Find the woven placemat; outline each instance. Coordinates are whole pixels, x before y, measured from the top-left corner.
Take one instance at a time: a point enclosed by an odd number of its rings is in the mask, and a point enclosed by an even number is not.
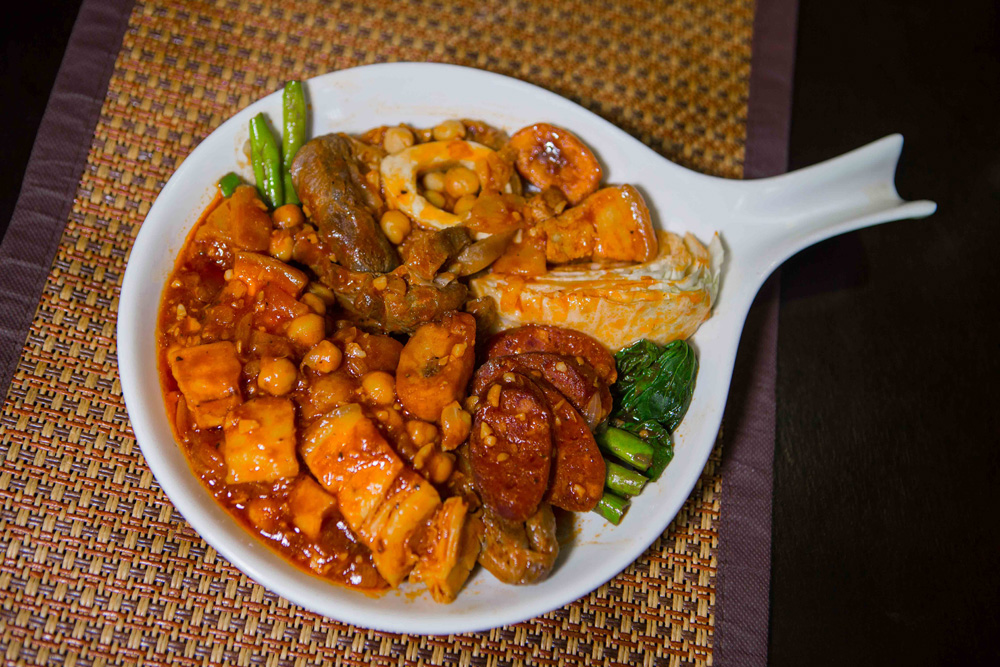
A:
[[[223,0],[195,3],[163,0],[134,4],[66,226],[0,414],[0,547],[5,551],[0,577],[0,631],[4,661],[15,664],[260,664],[297,663],[494,665],[524,662],[552,664],[711,664],[715,621],[715,580],[720,508],[720,447],[716,447],[694,492],[666,533],[634,565],[592,594],[532,621],[483,633],[443,637],[406,636],[360,629],[316,616],[263,589],[222,559],[193,532],[153,480],[133,437],[119,387],[114,331],[118,295],[131,242],[161,187],[192,148],[230,115],[293,78],[305,78],[345,67],[392,60],[433,60],[484,68],[544,86],[600,114],[680,164],[728,178],[742,176],[754,4],[752,0],[603,3],[572,2],[487,4],[455,1],[292,3]]]

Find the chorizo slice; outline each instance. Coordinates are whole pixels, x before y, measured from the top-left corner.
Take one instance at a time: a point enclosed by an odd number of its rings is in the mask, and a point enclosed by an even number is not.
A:
[[[606,473],[605,462],[591,431],[583,418],[558,390],[545,380],[537,379],[536,383],[541,390],[553,413],[553,446],[554,452],[551,481],[545,499],[554,506],[570,511],[585,512],[592,510],[603,495]]]
[[[484,390],[498,378],[507,372],[521,373],[532,378],[542,378],[554,386],[584,418],[589,428],[593,429],[607,418],[612,408],[612,398],[608,385],[601,380],[594,369],[587,364],[578,362],[572,357],[544,352],[528,352],[523,354],[499,356],[488,361],[477,370],[473,380],[472,393],[482,398]]]
[[[487,344],[486,354],[488,359],[506,355],[517,355],[527,352],[546,352],[574,357],[579,362],[585,362],[591,366],[603,382],[611,385],[616,381],[617,375],[614,357],[599,341],[584,333],[571,329],[548,325],[526,325],[498,333]]]
[[[512,136],[508,145],[516,152],[516,169],[527,180],[540,189],[555,187],[562,191],[571,204],[577,204],[597,189],[602,177],[602,169],[593,152],[578,138],[567,130],[545,123],[539,123],[521,129]]]
[[[396,375],[396,391],[401,404],[411,413],[424,421],[438,422],[443,409],[451,403],[464,398],[466,388],[472,375],[475,361],[475,318],[468,313],[449,312],[436,321],[421,325],[404,346],[400,354]]]
[[[528,377],[515,373],[505,373],[487,388],[475,418],[469,444],[469,463],[472,470],[474,485],[484,504],[498,515],[512,522],[524,521],[536,512],[548,488],[552,457],[552,414],[541,390]]]

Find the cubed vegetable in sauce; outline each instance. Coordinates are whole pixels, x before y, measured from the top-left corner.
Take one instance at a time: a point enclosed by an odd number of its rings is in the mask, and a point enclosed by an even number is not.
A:
[[[312,477],[305,475],[298,480],[290,493],[288,503],[293,523],[298,529],[311,538],[316,538],[319,534],[324,519],[337,504],[336,498],[321,487]]]
[[[249,400],[231,412],[227,418],[224,433],[223,453],[228,469],[226,483],[265,482],[298,475],[299,466],[295,451],[295,411],[291,401],[280,398],[263,397]]]
[[[238,385],[242,367],[237,357],[236,348],[231,342],[221,341],[186,348],[174,347],[167,351],[168,364],[197,426],[202,429],[218,427],[222,424],[228,411],[242,403]]]

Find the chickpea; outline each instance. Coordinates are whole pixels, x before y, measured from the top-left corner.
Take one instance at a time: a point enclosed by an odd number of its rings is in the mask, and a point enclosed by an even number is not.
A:
[[[365,374],[362,378],[362,387],[365,392],[376,404],[383,405],[390,405],[396,400],[395,384],[395,380],[392,375],[384,371],[373,371]]]
[[[464,138],[466,131],[464,124],[458,120],[448,120],[441,123],[433,128],[433,136],[436,141],[446,141]]]
[[[260,361],[260,371],[257,378],[258,386],[269,394],[276,396],[283,396],[291,391],[297,381],[297,371],[295,366],[290,360],[283,358],[264,357]]]
[[[333,373],[320,376],[309,385],[309,399],[313,409],[318,414],[322,414],[334,408],[354,401],[357,385],[354,380],[344,373]]]
[[[419,420],[411,420],[406,423],[406,430],[408,435],[415,446],[422,447],[436,440],[438,433],[436,426],[430,423]]]
[[[325,332],[325,321],[322,315],[314,313],[309,313],[298,317],[289,322],[286,329],[286,335],[292,340],[300,345],[310,347],[314,346],[324,338]]]
[[[306,305],[317,314],[322,315],[326,314],[326,303],[321,297],[313,293],[306,292],[299,300]]]
[[[376,416],[379,422],[383,424],[387,428],[392,430],[399,429],[404,427],[403,419],[398,410],[389,408],[391,409],[382,409],[377,411]]]
[[[287,204],[277,208],[272,214],[272,219],[275,225],[281,229],[289,229],[304,224],[305,218],[300,206],[293,204]]]
[[[460,216],[464,215],[470,211],[474,205],[477,199],[476,195],[471,194],[467,194],[460,197],[455,203],[453,210],[454,214]]]
[[[288,229],[279,229],[272,232],[270,240],[269,253],[271,256],[284,262],[291,261],[294,242],[292,234]]]
[[[427,190],[424,194],[425,199],[434,206],[438,208],[444,208],[446,201],[443,195],[439,192],[431,190]]]
[[[409,219],[403,212],[396,210],[390,210],[382,215],[380,222],[381,228],[390,242],[396,245],[401,244],[409,234],[411,230],[411,224]]]
[[[314,294],[322,300],[328,305],[332,305],[336,302],[336,298],[331,289],[317,282],[310,282],[306,289],[307,293]]]
[[[437,453],[426,461],[424,469],[431,482],[435,484],[442,484],[448,480],[454,469],[455,460],[453,454],[447,453]]]
[[[450,195],[457,198],[467,195],[475,194],[480,188],[480,182],[476,173],[472,170],[463,166],[456,166],[448,170],[444,177],[444,189]]]
[[[422,128],[414,130],[415,138],[418,143],[425,143],[431,141],[433,138],[433,128]]]
[[[320,373],[330,373],[336,371],[340,366],[343,356],[341,350],[334,344],[328,340],[322,340],[310,349],[303,359],[303,364],[315,370]]]
[[[435,454],[435,447],[433,443],[428,443],[420,448],[413,457],[411,461],[412,465],[419,470],[423,471],[428,462]]]
[[[445,190],[446,181],[445,174],[439,171],[433,171],[425,174],[422,180],[425,189],[430,191],[441,192]]]
[[[442,411],[440,420],[442,433],[442,449],[449,451],[455,449],[467,439],[471,430],[472,418],[470,414],[462,408],[459,402],[455,401],[445,407]]]
[[[408,128],[400,126],[386,129],[383,139],[383,146],[386,151],[391,154],[397,153],[414,145],[415,139],[414,134]]]

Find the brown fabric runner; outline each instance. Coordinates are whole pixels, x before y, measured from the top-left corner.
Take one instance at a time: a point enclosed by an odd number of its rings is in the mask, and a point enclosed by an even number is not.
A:
[[[767,664],[771,562],[772,490],[775,436],[775,389],[777,370],[778,306],[780,290],[780,275],[778,271],[761,287],[744,327],[724,421],[725,446],[723,452],[719,560],[717,581],[716,638],[713,654],[716,665],[762,666]],[[796,32],[797,0],[758,0],[755,17],[744,174],[748,179],[771,176],[786,172]]]
[[[646,0],[594,6],[569,0],[542,5],[526,2],[485,7],[473,2],[306,2],[291,6],[278,2],[141,0],[133,5],[87,0],[81,13],[28,173],[39,175],[44,155],[61,145],[85,154],[84,164],[63,156],[73,181],[64,192],[51,191],[52,180],[27,179],[17,213],[59,242],[52,262],[39,256],[41,290],[29,281],[9,291],[28,329],[11,323],[4,334],[13,342],[10,384],[0,414],[0,549],[0,649],[9,663],[279,664],[322,660],[353,664],[572,664],[719,664],[713,653],[720,628],[717,601],[722,446],[717,446],[690,498],[664,535],[634,564],[605,586],[569,606],[524,623],[483,633],[431,638],[369,631],[315,616],[270,593],[218,557],[183,521],[151,477],[132,435],[118,385],[113,335],[117,296],[130,244],[155,195],[194,145],[233,113],[292,78],[306,78],[331,70],[383,60],[435,60],[480,67],[540,84],[599,113],[680,164],[711,174],[738,178],[743,172],[754,14],[753,0],[714,0],[663,5]],[[59,209],[44,216],[22,202],[44,201],[47,189]],[[82,117],[95,106],[101,107],[96,125]],[[18,257],[21,249],[5,242],[6,257]]]
[[[102,106],[128,16],[131,0],[116,0],[103,3],[85,3],[77,20],[44,115],[25,175],[20,195],[9,225],[0,245],[0,392],[5,392],[24,345],[26,336],[76,193],[90,146],[89,141]]]

